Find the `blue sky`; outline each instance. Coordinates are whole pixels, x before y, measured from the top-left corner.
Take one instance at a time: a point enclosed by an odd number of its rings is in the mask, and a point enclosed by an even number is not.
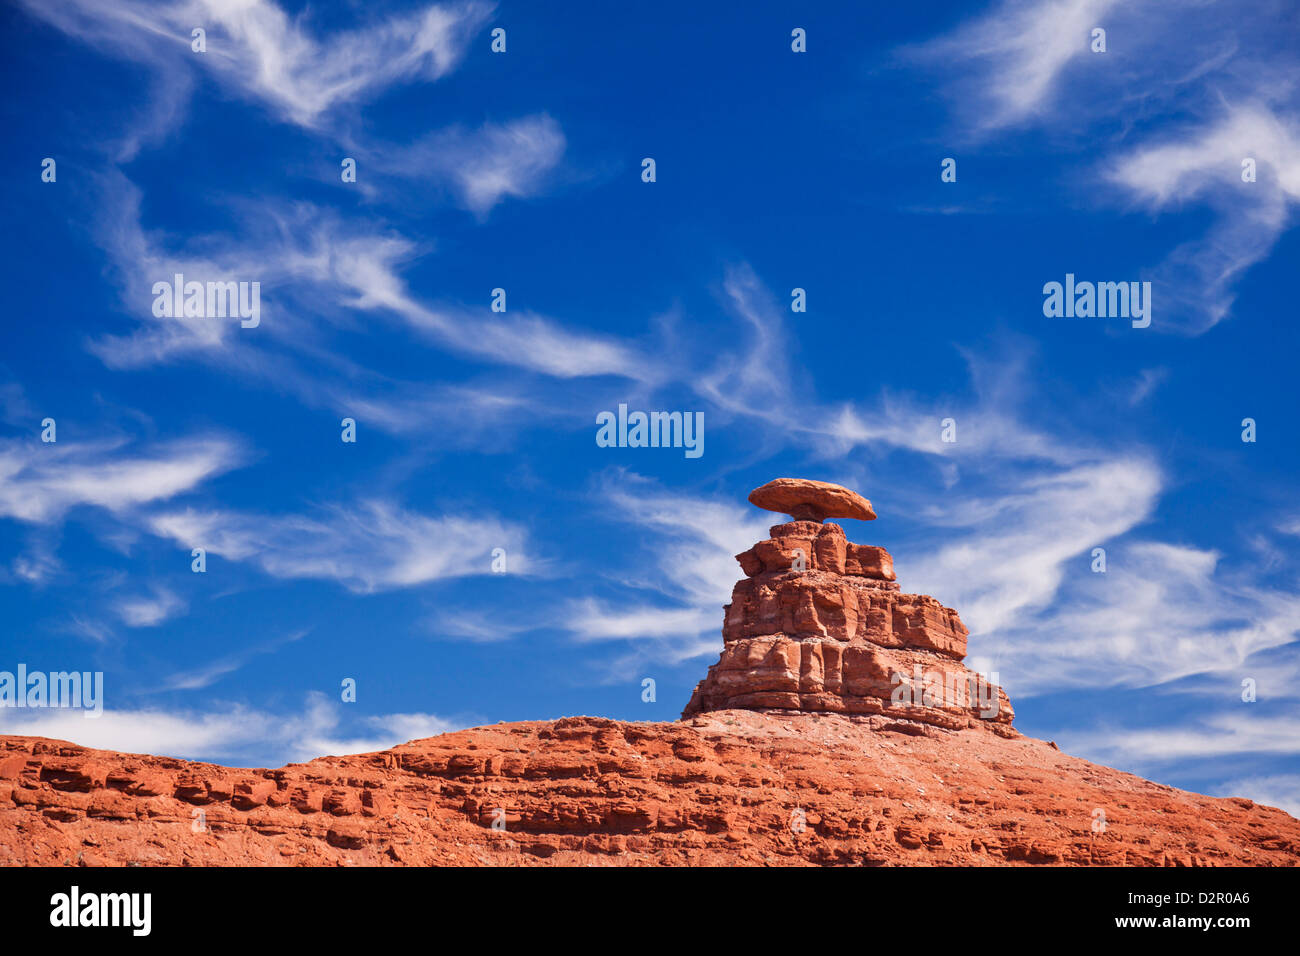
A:
[[[904,586],[957,608],[972,631],[970,664],[1001,676],[1024,731],[1080,755],[1175,785],[1300,809],[1300,724],[1295,283],[1300,163],[1294,12],[1280,4],[1055,2],[862,9],[747,3],[743,14],[669,2],[622,12],[605,5],[158,3],[33,0],[0,11],[6,78],[3,260],[10,294],[0,356],[0,669],[104,671],[106,713],[0,710],[0,730],[252,766],[381,747],[460,726],[578,714],[671,721],[720,649],[722,608],[740,571],[733,559],[778,519],[745,503],[749,489],[785,474],[842,482],[872,498],[880,520],[844,523],[851,539],[889,548]],[[261,321],[154,317],[152,286],[174,275],[261,283]],[[596,447],[596,414],[618,407],[705,413],[704,452]],[[1043,286],[1070,273],[1082,280],[1152,282],[1152,322],[1043,316]],[[207,547],[207,572],[191,572],[190,548]],[[342,418],[357,420],[357,442],[340,441]],[[957,182],[940,181],[943,158],[957,159]],[[507,574],[491,573],[493,548],[505,548]],[[793,288],[807,290],[807,312],[790,311]],[[793,28],[807,30],[807,53],[791,51]],[[1107,573],[1091,572],[1095,547],[1107,549]],[[57,443],[40,441],[44,418],[56,419]],[[1106,52],[1090,50],[1092,28],[1106,29]],[[641,701],[642,678],[657,680],[656,702]],[[506,312],[491,312],[492,289],[506,289]],[[341,181],[343,158],[356,159],[356,183]],[[344,678],[357,681],[357,701],[339,700]],[[957,442],[940,441],[943,419],[957,422]],[[206,52],[191,50],[192,28],[206,29]]]

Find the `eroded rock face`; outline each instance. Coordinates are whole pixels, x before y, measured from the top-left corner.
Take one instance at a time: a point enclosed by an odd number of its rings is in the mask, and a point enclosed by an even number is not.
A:
[[[736,584],[723,626],[724,651],[689,701],[683,716],[733,708],[877,714],[952,729],[978,727],[1009,736],[1014,713],[1005,692],[964,667],[967,631],[956,612],[929,596],[904,594],[895,580],[892,558],[884,548],[849,543],[839,524],[793,521],[771,527],[770,537],[736,557],[747,577]]]
[[[240,865],[904,865],[1295,865],[1300,862],[1300,821],[1277,809],[1179,791],[1066,755],[1044,741],[897,721],[884,716],[734,710],[711,712],[679,723],[633,723],[586,717],[488,726],[417,741],[372,754],[324,758],[277,769],[246,769],[94,750],[44,738],[0,736],[0,865]]]

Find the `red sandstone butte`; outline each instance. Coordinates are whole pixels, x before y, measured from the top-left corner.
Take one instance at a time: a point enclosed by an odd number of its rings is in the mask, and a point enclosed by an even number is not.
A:
[[[683,716],[723,709],[770,709],[889,716],[916,731],[925,726],[1017,736],[1011,725],[1014,714],[1006,694],[963,666],[968,632],[956,612],[929,596],[902,593],[894,575],[892,557],[882,548],[849,543],[840,525],[810,521],[793,521],[770,528],[771,537],[736,557],[747,577],[736,585],[724,618],[722,655],[693,694]]]
[[[805,519],[774,526],[770,537],[737,557],[746,576],[736,585],[723,627],[724,649],[675,723],[624,722],[593,717],[501,724],[418,740],[377,753],[323,758],[274,770],[229,768],[168,758],[93,750],[46,738],[0,736],[0,865],[144,865],[1300,865],[1300,821],[1275,808],[1181,791],[1060,753],[1055,745],[1018,734],[1006,695],[964,667],[967,632],[956,613],[929,596],[902,593],[885,549],[848,543],[841,527],[811,519],[857,497],[840,487],[803,481],[800,496],[781,499]]]

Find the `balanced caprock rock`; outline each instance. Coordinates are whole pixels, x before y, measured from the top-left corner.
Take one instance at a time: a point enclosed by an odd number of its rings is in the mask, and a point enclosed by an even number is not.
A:
[[[822,522],[833,517],[873,520],[876,516],[870,502],[840,485],[783,477],[754,490],[748,499],[759,507],[792,515],[796,519],[770,528],[771,537],[736,557],[746,577],[737,583],[725,614],[722,655],[696,689],[682,716],[727,709],[831,712],[880,716],[897,721],[955,729],[982,727],[1012,737],[1013,708],[1001,688],[964,667],[967,631],[956,612],[929,596],[900,593],[890,555],[884,548],[850,543],[840,525]]]

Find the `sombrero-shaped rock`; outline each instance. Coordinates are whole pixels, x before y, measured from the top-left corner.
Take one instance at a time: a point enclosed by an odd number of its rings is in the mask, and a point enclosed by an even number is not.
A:
[[[842,486],[831,483],[805,479],[778,478],[752,491],[747,499],[756,506],[779,513],[789,514],[796,520],[808,520],[820,522],[828,518],[850,518],[860,520],[874,520],[876,515],[869,500]]]

